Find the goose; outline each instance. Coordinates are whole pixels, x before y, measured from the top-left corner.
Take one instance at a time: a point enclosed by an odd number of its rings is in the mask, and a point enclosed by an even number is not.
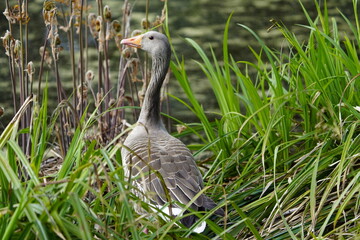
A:
[[[121,154],[125,172],[125,176],[132,179],[135,186],[145,194],[147,193],[150,199],[150,203],[160,209],[164,214],[175,216],[184,211],[176,202],[186,205],[191,201],[193,202],[190,206],[193,210],[200,211],[211,210],[218,205],[206,195],[201,194],[195,199],[196,195],[203,189],[203,183],[202,176],[190,151],[183,142],[169,134],[165,128],[160,115],[160,90],[168,70],[171,56],[171,50],[169,42],[167,38],[164,34],[154,31],[148,32],[131,38],[123,39],[120,43],[130,47],[139,48],[149,53],[152,59],[151,79],[145,95],[138,120],[136,124],[123,143]],[[195,224],[198,219],[195,215],[189,215],[179,220],[183,225],[188,228]],[[197,224],[197,226],[193,231],[199,233],[204,231],[207,223],[203,222]],[[224,210],[220,208],[215,211],[215,215],[224,216]],[[174,206],[170,203],[174,201]]]

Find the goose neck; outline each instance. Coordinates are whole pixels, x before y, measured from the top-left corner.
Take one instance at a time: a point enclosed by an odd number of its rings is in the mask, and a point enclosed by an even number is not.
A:
[[[151,77],[149,85],[146,92],[143,104],[138,121],[148,126],[163,126],[161,119],[160,112],[160,99],[161,89],[162,85],[167,73],[169,65],[169,56],[163,57],[156,57],[156,56],[152,58],[152,64]]]

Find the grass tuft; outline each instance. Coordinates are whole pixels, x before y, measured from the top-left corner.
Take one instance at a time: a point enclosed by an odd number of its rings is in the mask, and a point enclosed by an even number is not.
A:
[[[239,23],[235,27],[246,29],[262,47],[259,51],[252,49],[256,62],[248,62],[233,58],[228,48],[228,37],[231,25],[231,14],[225,24],[222,58],[216,57],[212,48],[208,53],[192,39],[185,40],[201,58],[195,62],[211,85],[218,107],[215,120],[210,120],[206,111],[193,93],[185,62],[189,60],[179,58],[174,50],[174,59],[171,63],[171,72],[187,95],[187,100],[171,96],[189,109],[199,121],[195,123],[184,123],[164,113],[165,116],[185,126],[184,130],[176,136],[196,136],[199,142],[193,146],[195,157],[208,156],[199,162],[207,185],[203,190],[225,209],[225,217],[221,218],[212,215],[215,209],[207,213],[188,210],[207,222],[208,228],[204,233],[196,234],[181,226],[180,216],[163,222],[142,195],[138,196],[129,191],[134,187],[124,176],[120,151],[121,141],[130,129],[126,129],[125,112],[136,115],[141,96],[136,96],[138,76],[145,87],[147,82],[147,64],[129,57],[137,55],[127,49],[120,49],[118,81],[114,90],[110,81],[111,62],[110,57],[111,39],[118,48],[119,39],[129,35],[130,10],[128,1],[124,1],[124,16],[121,31],[112,36],[105,34],[113,25],[110,9],[98,1],[96,18],[81,7],[63,5],[59,2],[49,1],[44,4],[44,18],[49,36],[43,47],[38,93],[33,92],[29,76],[24,74],[28,53],[15,54],[14,49],[9,49],[9,69],[14,87],[17,73],[22,82],[18,94],[14,91],[14,102],[19,98],[19,107],[14,105],[15,115],[0,136],[0,236],[5,239],[346,239],[359,237],[360,176],[359,169],[360,150],[359,73],[360,30],[357,15],[357,1],[353,0],[355,22],[340,13],[350,30],[346,33],[338,32],[338,20],[329,17],[326,3],[322,8],[315,2],[318,17],[313,20],[303,6],[304,15],[308,23],[302,26],[309,31],[307,39],[302,40],[279,22],[275,31],[280,31],[289,47],[287,52],[270,49],[255,31]],[[52,69],[57,85],[58,106],[53,112],[48,106],[51,92],[41,83],[46,61]],[[52,13],[59,13],[60,6],[69,14],[62,16],[68,27],[69,52],[64,53],[56,37],[60,28]],[[61,54],[70,56],[73,92],[65,92],[62,85]],[[17,47],[27,40],[26,30],[30,22],[24,7],[23,15],[14,22],[19,28]],[[87,44],[90,35],[96,43],[95,56],[98,73],[91,72]],[[167,4],[165,0],[162,22],[165,34],[170,35],[167,19]],[[141,215],[135,212],[136,205],[149,211]],[[128,86],[130,93],[125,93],[126,76],[130,76]],[[78,40],[84,43],[75,51],[74,44]],[[16,42],[15,38],[9,37],[4,43]],[[83,25],[86,14],[89,20],[88,26]],[[16,36],[16,29],[10,29],[11,36]]]

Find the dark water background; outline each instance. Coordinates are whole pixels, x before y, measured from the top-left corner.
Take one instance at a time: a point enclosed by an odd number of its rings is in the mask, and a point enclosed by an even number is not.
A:
[[[208,111],[216,111],[217,106],[207,79],[192,59],[200,60],[195,51],[185,42],[184,38],[191,38],[198,43],[210,54],[210,45],[221,62],[222,56],[222,42],[224,27],[229,15],[233,14],[229,30],[229,51],[235,60],[255,61],[250,51],[249,46],[255,49],[259,49],[259,45],[251,34],[236,24],[244,24],[253,30],[272,48],[280,50],[287,46],[279,31],[274,30],[269,32],[266,31],[272,24],[269,20],[274,19],[281,21],[300,37],[306,35],[307,30],[299,25],[307,23],[306,18],[298,1],[294,0],[169,0],[169,26],[174,46],[179,56],[184,56],[191,85],[198,98]],[[34,61],[37,67],[40,60],[39,48],[44,42],[45,28],[41,14],[43,0],[29,1],[30,15],[30,60]],[[5,107],[5,115],[0,118],[0,131],[6,125],[13,115],[11,103],[11,88],[8,67],[7,58],[2,47],[0,47],[0,106]],[[349,32],[339,14],[339,10],[349,18],[353,19],[353,8],[351,0],[327,0],[329,15],[335,17],[339,20],[339,31]],[[145,0],[129,1],[133,4],[132,29],[141,29],[141,19],[145,17]],[[62,80],[65,86],[72,86],[69,68],[70,60],[63,57],[61,65]],[[161,11],[164,3],[159,0],[151,0],[150,5],[149,18],[152,22],[157,15],[161,15]],[[184,114],[186,115],[190,112],[183,106],[171,99],[171,114],[184,120]],[[107,1],[103,0],[104,4],[110,4],[113,14],[113,19],[121,20],[121,9],[123,2],[117,0]],[[119,52],[114,51],[112,55],[112,78],[114,82],[117,78]],[[170,93],[185,99],[185,97],[172,76],[170,86]],[[312,17],[316,16],[314,0],[302,0],[303,4]],[[0,20],[0,35],[3,36],[9,25],[2,14]],[[0,8],[2,13],[5,8],[5,1],[0,1]],[[50,86],[55,86],[54,77],[49,77]],[[90,68],[96,68],[96,57],[92,66],[90,63]],[[93,11],[95,11],[96,1],[88,1],[94,6]],[[11,6],[18,1],[10,1]],[[66,49],[66,41],[64,37],[64,44]],[[55,104],[56,97],[52,95]],[[323,0],[319,4],[323,6]]]

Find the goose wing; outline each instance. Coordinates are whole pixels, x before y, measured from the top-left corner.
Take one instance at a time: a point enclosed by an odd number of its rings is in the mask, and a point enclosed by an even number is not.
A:
[[[193,199],[196,195],[203,187],[203,183],[201,174],[197,167],[193,157],[189,149],[179,140],[167,134],[164,136],[151,136],[143,138],[136,138],[136,141],[128,142],[127,150],[124,159],[129,169],[127,175],[131,175],[139,186],[145,186],[145,191],[151,192],[151,200],[157,204],[162,205],[167,202],[167,193],[174,200],[186,204]],[[196,199],[191,207],[197,209],[204,206],[204,194]],[[166,185],[167,191],[164,188]]]

